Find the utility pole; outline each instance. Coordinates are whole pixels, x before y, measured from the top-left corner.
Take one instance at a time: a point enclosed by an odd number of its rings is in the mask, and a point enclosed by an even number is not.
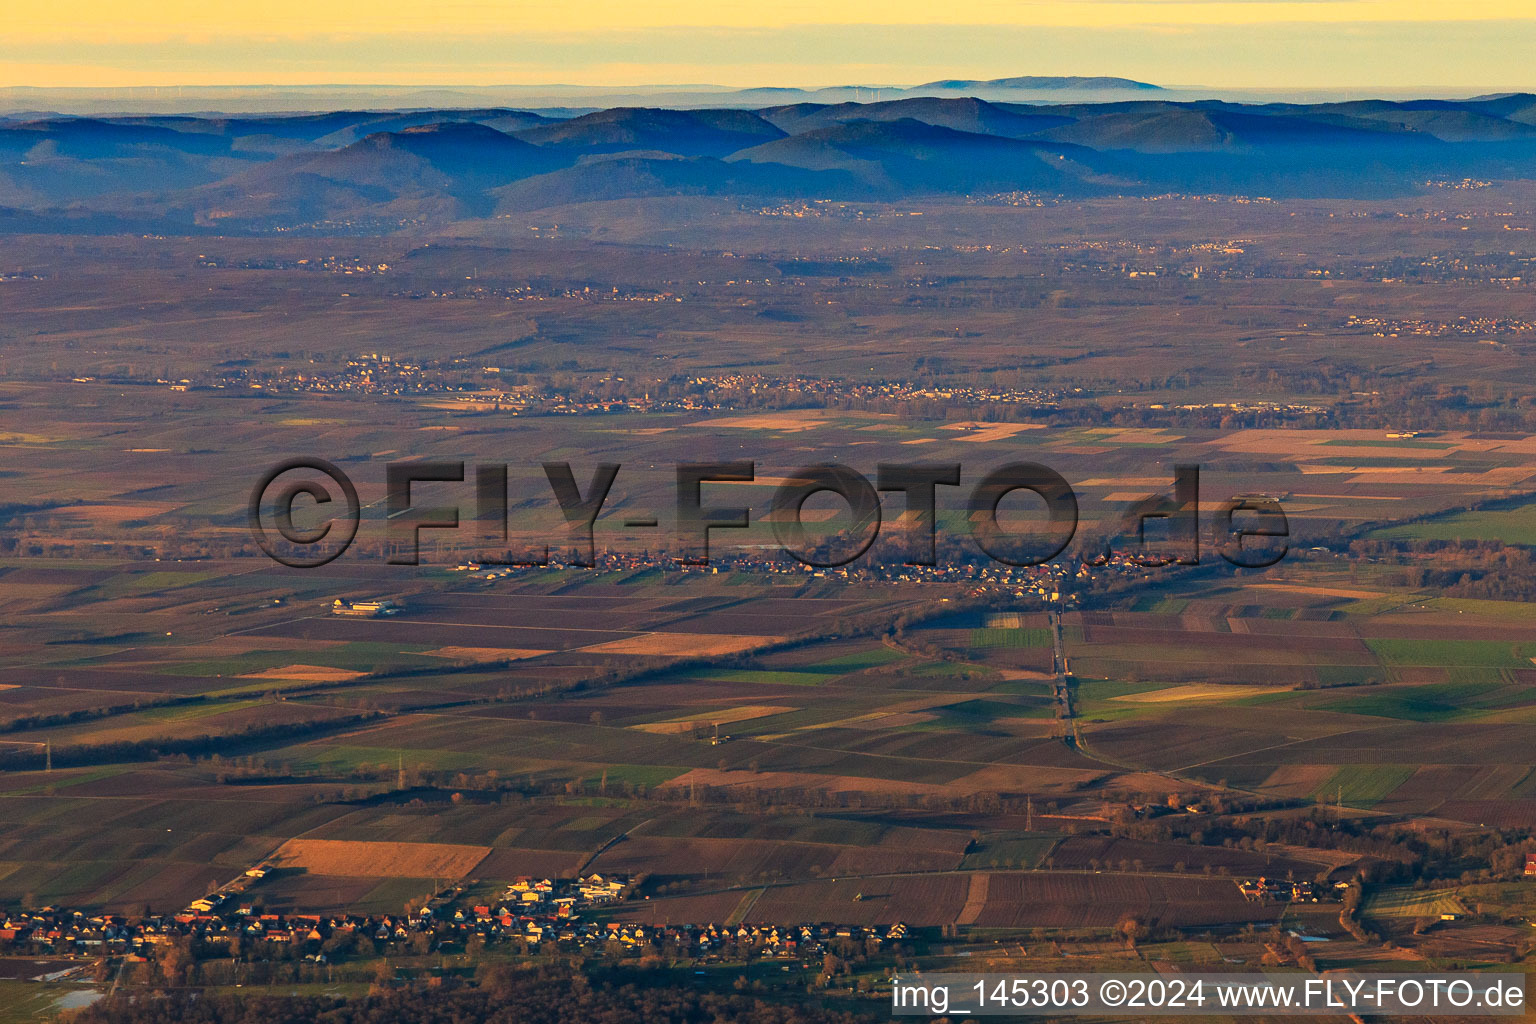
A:
[[[51,741],[45,741],[45,771],[51,773],[52,769],[51,754]]]
[[[397,752],[397,790],[405,790],[405,777],[403,767],[403,753]]]

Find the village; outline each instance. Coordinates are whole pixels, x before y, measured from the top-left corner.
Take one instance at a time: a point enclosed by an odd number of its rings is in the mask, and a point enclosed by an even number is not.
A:
[[[904,585],[931,584],[968,584],[967,596],[1008,595],[1052,607],[1072,605],[1077,599],[1074,591],[1111,581],[1142,578],[1150,571],[1130,553],[1114,551],[1100,564],[1072,564],[1065,559],[1038,566],[1014,566],[998,562],[948,563],[932,566],[859,562],[835,567],[815,567],[769,552],[734,552],[713,557],[709,565],[678,564],[674,559],[652,552],[630,553],[599,550],[590,566],[552,556],[548,562],[538,565],[469,560],[459,562],[450,571],[464,573],[467,578],[492,583],[503,578],[515,578],[532,570],[583,568],[601,571],[629,571],[658,570],[712,574],[735,572],[864,583],[891,582]],[[359,615],[397,614],[399,607],[391,602],[358,602],[334,607],[334,614]]]
[[[665,378],[637,379],[610,374],[598,376],[583,384],[521,383],[507,377],[502,367],[477,365],[461,360],[430,366],[380,353],[365,353],[348,359],[340,367],[315,363],[266,369],[237,365],[205,379],[158,377],[153,383],[171,385],[175,390],[243,388],[247,390],[376,396],[449,395],[467,411],[528,415],[596,415],[634,413],[716,412],[766,408],[814,408],[859,407],[896,403],[963,409],[1000,406],[1053,409],[1067,394],[1052,388],[981,386],[962,384],[933,385],[909,380],[858,381],[841,378],[753,374],[681,375]]]
[[[594,913],[636,900],[637,879],[593,873],[574,879],[519,877],[493,901],[472,902],[473,881],[452,886],[399,914],[267,912],[249,892],[275,869],[262,865],[249,870],[235,880],[173,914],[131,916],[52,907],[8,913],[0,923],[0,950],[13,955],[120,957],[131,963],[153,961],[157,950],[186,940],[209,957],[228,956],[327,963],[359,953],[454,953],[499,943],[518,953],[595,951],[623,956],[663,955],[702,963],[758,959],[817,963],[828,953],[879,952],[912,939],[907,923],[856,925],[831,922],[718,922],[650,924],[635,920],[605,920]],[[1305,903],[1337,902],[1350,884],[1259,878],[1233,880],[1246,900]]]
[[[0,926],[0,949],[13,955],[121,957],[130,963],[156,960],[156,950],[187,941],[208,957],[294,960],[328,963],[351,954],[453,953],[500,943],[521,954],[547,949],[597,951],[631,957],[653,953],[708,963],[727,958],[817,961],[832,948],[873,952],[909,937],[905,923],[871,926],[829,924],[717,923],[650,925],[634,921],[603,920],[585,916],[633,896],[633,879],[594,874],[574,879],[518,878],[495,901],[464,906],[468,885],[457,885],[400,914],[330,914],[265,912],[257,901],[241,898],[272,869],[258,866],[223,888],[170,915],[95,914],[51,906],[6,914]]]
[[[1350,883],[1343,881],[1333,882],[1331,890],[1311,881],[1280,880],[1260,876],[1239,880],[1238,886],[1244,897],[1250,901],[1320,902],[1326,899],[1342,899],[1341,893],[1349,888]]]

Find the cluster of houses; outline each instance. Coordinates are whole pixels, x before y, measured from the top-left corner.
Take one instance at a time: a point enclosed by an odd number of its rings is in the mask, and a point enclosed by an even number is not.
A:
[[[550,942],[564,948],[606,948],[614,944],[627,951],[692,957],[703,961],[727,956],[790,959],[819,956],[838,941],[878,947],[907,938],[906,924],[876,927],[805,924],[790,927],[768,924],[678,924],[668,925],[613,921],[600,922],[580,919],[573,913],[558,912],[553,919],[506,908],[475,907],[473,918],[458,910],[452,915],[457,928],[468,929],[489,941],[521,939],[531,947]]]
[[[245,388],[251,390],[310,392],[337,394],[397,395],[451,393],[465,390],[470,386],[466,381],[446,379],[441,370],[397,360],[386,354],[368,353],[349,360],[340,369],[312,364],[302,369],[247,367],[226,369],[197,387],[214,389]],[[343,270],[348,274],[365,271]]]
[[[1352,315],[1342,324],[1344,328],[1371,329],[1374,336],[1395,338],[1405,334],[1438,337],[1450,335],[1469,335],[1482,337],[1498,334],[1522,334],[1536,331],[1536,321],[1518,318],[1485,316],[1475,317],[1462,316],[1453,321],[1447,321],[1422,318],[1409,318],[1363,317]]]
[[[90,914],[47,906],[37,911],[8,915],[0,929],[0,945],[16,951],[123,956],[134,962],[154,959],[154,948],[187,938],[212,946],[226,944],[232,948],[243,942],[273,942],[302,949],[308,959],[323,963],[326,957],[319,947],[333,936],[356,934],[383,944],[406,941],[416,934],[440,932],[429,909],[415,915],[333,915],[254,913],[247,907],[230,914],[191,909],[171,915],[138,917],[110,914]]]
[[[620,877],[607,877],[594,873],[570,882],[543,879],[519,878],[506,888],[502,896],[502,905],[494,914],[498,917],[511,913],[506,906],[552,908],[556,916],[571,917],[579,905],[607,903],[621,899],[629,883],[627,879]],[[490,906],[475,906],[473,912],[476,920],[483,920],[493,916]],[[456,911],[457,919],[464,920],[463,911]]]
[[[894,402],[932,403],[948,408],[980,409],[992,406],[1054,407],[1065,395],[1062,391],[1038,387],[979,386],[957,383],[942,386],[906,380],[860,380],[739,374],[645,379],[608,375],[562,389],[549,384],[514,384],[501,379],[501,367],[440,364],[425,366],[378,353],[365,353],[337,366],[311,364],[301,368],[240,367],[227,369],[201,382],[158,380],[185,391],[187,387],[376,395],[450,394],[457,401],[515,415],[529,413],[577,415],[670,412],[712,412],[771,407],[777,404],[832,408]],[[463,289],[404,291],[391,294],[415,299],[490,298],[535,302],[564,299],[659,303],[681,303],[685,298],[672,293],[641,290],[490,288],[472,285]],[[342,274],[386,273],[387,263],[364,269],[336,268]]]
[[[1238,882],[1238,886],[1244,897],[1250,901],[1260,901],[1269,900],[1295,902],[1321,902],[1327,893],[1326,889],[1313,882],[1272,879],[1261,876],[1256,879],[1243,879]],[[1340,890],[1348,888],[1348,882],[1337,882],[1333,889]]]
[[[584,386],[563,390],[525,385],[459,395],[460,402],[495,402],[498,408],[515,413],[526,411],[560,414],[685,412],[713,412],[772,407],[777,401],[794,406],[834,408],[848,402],[855,407],[887,403],[922,402],[969,409],[996,406],[1052,407],[1062,399],[1064,392],[1042,388],[984,387],[961,384],[933,386],[911,381],[862,381],[839,378],[816,378],[734,374],[719,376],[693,376],[650,381],[613,376],[597,379]],[[667,292],[653,295],[611,296],[628,301],[684,301]]]
[[[508,898],[496,907],[453,908],[450,900],[439,900],[411,914],[337,915],[258,913],[247,907],[229,910],[229,900],[203,900],[176,915],[136,917],[48,908],[6,916],[0,929],[0,946],[15,952],[117,956],[140,962],[155,959],[154,948],[187,938],[206,947],[228,947],[230,954],[253,943],[276,943],[292,948],[294,956],[321,963],[338,947],[329,940],[356,936],[385,948],[421,937],[433,947],[478,939],[487,943],[518,942],[533,950],[548,942],[563,948],[619,948],[637,955],[648,952],[710,960],[729,956],[787,959],[810,958],[847,943],[878,947],[907,938],[906,924],[869,927],[853,925],[689,924],[665,925],[581,919],[575,907],[617,900],[627,882],[592,878],[563,891],[545,882],[522,881],[508,889]]]
[[[1073,565],[1064,560],[1041,566],[1019,567],[997,563],[968,564],[960,563],[929,566],[858,564],[819,569],[787,558],[750,552],[722,553],[707,566],[680,565],[673,559],[662,554],[597,552],[593,568],[600,571],[643,571],[649,569],[714,574],[724,571],[855,582],[935,583],[968,585],[972,594],[1006,593],[1018,598],[1040,601],[1042,608],[1074,602],[1073,589],[1109,579],[1127,579],[1146,575],[1149,570],[1131,553],[1115,551],[1101,563]],[[450,571],[465,573],[471,579],[490,581],[517,576],[531,569],[564,569],[574,566],[552,552],[546,563],[489,564],[471,560],[459,562]],[[337,614],[361,614],[337,610]]]
[[[170,943],[181,937],[222,935],[232,939],[241,928],[216,916],[186,912],[174,915],[132,918],[113,914],[88,914],[49,906],[35,911],[7,914],[0,929],[0,944],[13,950],[58,954],[75,953],[125,956],[132,960],[152,960],[154,947]],[[323,922],[320,917],[295,918],[272,920],[274,931],[282,929],[286,942],[314,931]]]
[[[642,924],[607,922],[598,932],[604,943],[617,942],[621,947],[644,950],[647,946],[659,953],[690,956],[705,961],[722,957],[728,948],[736,956],[745,956],[748,949],[757,957],[789,960],[820,956],[839,941],[877,948],[904,940],[908,933],[907,925],[899,922],[888,926],[809,924],[781,927],[767,924],[646,926]]]

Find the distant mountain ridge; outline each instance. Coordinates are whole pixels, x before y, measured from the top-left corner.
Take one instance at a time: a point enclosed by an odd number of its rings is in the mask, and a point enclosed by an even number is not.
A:
[[[887,201],[1024,191],[1068,197],[1111,194],[1224,193],[1278,197],[1384,196],[1411,193],[1433,179],[1536,179],[1536,94],[1508,94],[1464,100],[1356,101],[1307,105],[1169,101],[1150,88],[1139,98],[1110,102],[998,103],[974,96],[919,96],[868,102],[782,102],[748,108],[617,107],[565,116],[506,107],[196,117],[185,115],[0,120],[0,230],[223,231],[370,230],[498,216],[513,211],[658,195]]]
[[[1049,91],[1058,90],[1106,90],[1163,91],[1162,86],[1119,77],[1095,76],[1016,76],[989,80],[951,79],[931,82],[908,89],[909,93],[919,93],[928,90],[942,90],[965,91],[980,88],[994,88]]]
[[[221,112],[225,113],[338,109],[428,109],[489,107],[570,108],[574,114],[621,106],[746,108],[799,101],[836,102],[966,94],[997,100],[1053,100],[1058,96],[1115,98],[1120,94],[1163,91],[1163,87],[1129,79],[1103,76],[1023,76],[990,79],[947,79],[916,85],[856,84],[811,88],[780,86],[741,88],[711,85],[657,85],[626,87],[551,85],[515,85],[470,87],[346,86],[126,88],[117,89],[0,87],[0,113],[21,112],[34,119],[40,111],[68,111],[77,114]]]

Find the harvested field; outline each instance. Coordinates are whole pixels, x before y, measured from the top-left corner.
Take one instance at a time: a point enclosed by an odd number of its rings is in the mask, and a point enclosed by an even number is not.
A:
[[[962,859],[961,853],[916,848],[908,849],[881,847],[850,847],[841,848],[828,871],[835,876],[876,875],[908,871],[936,871],[957,869]]]
[[[272,864],[281,868],[299,868],[311,874],[364,877],[459,878],[474,870],[491,851],[489,847],[448,844],[350,841],[346,840],[292,839],[282,845],[270,858]]]
[[[966,901],[958,915],[955,923],[963,925],[974,924],[985,908],[989,890],[990,873],[976,872],[971,875]]]
[[[271,878],[263,882],[260,892],[264,906],[271,912],[304,913],[328,913],[347,912],[365,900],[378,884],[376,878],[368,877],[313,874],[300,874]]]
[[[1207,869],[1230,875],[1256,874],[1283,875],[1289,870],[1299,878],[1315,872],[1315,865],[1285,857],[1224,848],[1101,837],[1072,836],[1057,845],[1050,855],[1051,865],[1057,869],[1079,870],[1101,868],[1124,871],[1128,867],[1134,870],[1161,871],[1177,870],[1197,876]]]
[[[724,611],[706,612],[688,619],[686,625],[696,628],[700,636],[725,636],[758,637],[760,643],[767,643],[805,630],[815,624],[815,619],[802,610],[796,613],[776,614],[732,609]]]
[[[415,619],[360,619],[326,616],[281,623],[254,631],[261,635],[301,639],[429,645],[434,650],[442,645],[446,628],[451,629],[453,638],[464,641],[463,646],[527,649],[567,650],[634,636],[633,631],[574,628],[549,628],[537,626],[467,625],[460,622],[426,621]]]
[[[1439,805],[1435,810],[1435,816],[1487,827],[1536,829],[1536,799],[1508,799],[1504,800],[1451,800]]]
[[[473,870],[477,877],[500,881],[509,881],[523,876],[536,877],[573,877],[588,855],[580,851],[495,847]]]
[[[1289,688],[1240,685],[1202,684],[1187,684],[1108,698],[1112,700],[1133,703],[1160,703],[1184,701],[1234,699],[1278,692],[1285,692]]]
[[[90,723],[77,726],[66,726],[46,734],[56,743],[71,742],[98,744],[169,739],[189,729],[200,735],[227,735],[239,733],[252,727],[319,722],[344,716],[345,712],[334,708],[290,702],[252,701],[187,705],[165,708],[150,708],[137,713],[105,719],[104,724]]]
[[[582,650],[592,653],[641,655],[678,657],[687,656],[717,656],[737,653],[780,641],[783,637],[658,632],[591,645]]]
[[[696,895],[655,897],[644,901],[629,901],[620,905],[609,917],[614,920],[639,922],[646,924],[693,924],[708,923],[723,924],[743,902],[743,893],[739,890],[726,890]]]
[[[132,912],[145,905],[156,906],[180,906],[204,894],[206,887],[196,868],[202,866],[183,863],[160,863],[147,865],[151,870],[147,877],[139,877],[112,894],[105,903],[107,908],[123,909]]]
[[[1281,908],[1246,902],[1232,881],[1103,874],[1030,873],[994,873],[989,884],[987,904],[975,922],[978,926],[1005,927],[1112,927],[1131,915],[1148,924],[1166,926],[1197,926],[1236,922],[1276,920]]]
[[[1247,585],[1251,589],[1281,591],[1337,599],[1370,600],[1386,596],[1385,592],[1323,586],[1311,586],[1300,584],[1272,583],[1256,583]]]
[[[1258,787],[1285,796],[1296,798],[1309,798],[1321,789],[1334,774],[1335,768],[1325,765],[1286,765],[1275,769]]]
[[[971,883],[968,874],[958,873],[939,875],[911,875],[861,879],[849,878],[770,887],[761,895],[748,916],[751,921],[796,922],[835,921],[840,923],[868,925],[902,922],[917,926],[954,923],[967,901]]]
[[[1073,793],[1102,778],[1104,774],[1102,770],[1098,771],[1025,765],[998,764],[985,767],[954,780],[948,788],[963,792],[1052,793]]]
[[[1320,764],[1400,764],[1404,751],[1412,751],[1417,764],[1438,764],[1503,766],[1529,763],[1529,726],[1503,723],[1480,723],[1477,728],[1477,743],[1468,744],[1466,729],[1446,728],[1442,723],[1393,722],[1385,725],[1320,736],[1253,757],[1270,758],[1281,763]],[[1234,761],[1245,762],[1247,757],[1234,757]]]
[[[975,873],[941,874],[851,878],[768,886],[747,914],[748,921],[798,922],[834,920],[851,924],[887,924],[902,921],[912,925],[931,926],[957,923],[963,915],[978,927],[1112,928],[1129,915],[1153,925],[1198,927],[1228,923],[1274,921],[1281,911],[1278,906],[1245,902],[1231,880],[1040,872],[986,872],[985,883],[977,883]]]
[[[685,735],[690,733],[696,724],[712,725],[717,724],[724,725],[799,710],[795,707],[775,705],[746,705],[737,707],[706,711],[702,710],[688,715],[659,722],[639,724],[629,727],[637,730],[662,735]]]
[[[552,652],[540,649],[446,646],[433,650],[421,652],[423,656],[444,658],[457,661],[478,663],[519,660],[541,656]]]
[[[366,673],[314,665],[294,664],[242,675],[237,678],[254,679],[268,679],[322,683],[341,682],[362,677]]]
[[[1447,765],[1427,765],[1417,768],[1415,773],[1375,805],[1378,809],[1401,813],[1427,813],[1449,800],[1465,795],[1475,780],[1474,775],[1490,773],[1488,768],[1470,769]],[[1509,790],[1507,785],[1499,795]]]
[[[872,714],[836,723],[839,727],[847,728],[877,730],[902,728],[934,721],[939,717],[935,714],[924,712],[901,712],[890,714]]]
[[[767,414],[724,417],[700,421],[690,424],[690,428],[733,428],[769,431],[801,431],[813,429],[823,426],[828,420],[806,414],[786,413],[779,415]]]
[[[964,432],[958,439],[965,442],[982,443],[1004,440],[1027,430],[1044,428],[1044,424],[1022,423],[986,423],[969,422],[947,425],[944,429]]]
[[[699,874],[740,881],[768,878],[792,879],[828,875],[871,875],[898,872],[954,870],[961,860],[958,852],[894,842],[863,845],[733,838],[630,836],[601,853],[589,867],[604,872],[631,874],[646,873],[656,877]]]
[[[816,790],[832,793],[955,793],[955,788],[951,785],[857,776],[823,774],[810,772],[768,771],[757,772],[722,770],[711,768],[696,768],[677,776],[665,784],[667,788],[711,787],[717,789],[796,790]]]

